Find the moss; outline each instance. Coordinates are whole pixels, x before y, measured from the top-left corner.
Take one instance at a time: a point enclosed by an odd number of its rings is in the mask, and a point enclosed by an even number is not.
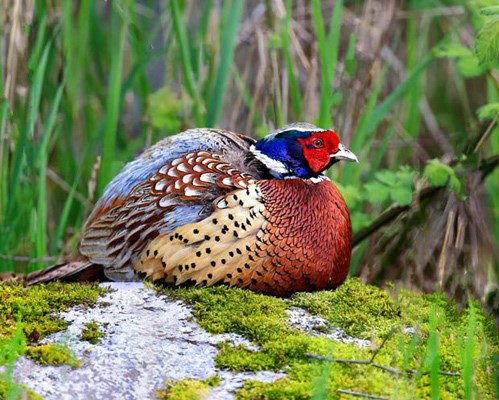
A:
[[[346,333],[357,338],[368,339],[388,333],[397,322],[400,315],[400,309],[394,300],[386,291],[374,286],[365,285],[358,279],[354,278],[348,280],[336,290],[310,293],[299,293],[293,296],[291,300],[293,305],[307,309],[311,313],[323,316],[334,326],[340,326]]]
[[[312,391],[310,384],[304,384],[301,382],[292,381],[286,378],[277,381],[271,384],[264,383],[257,381],[250,380],[246,381],[244,386],[237,394],[237,399],[244,400],[264,399],[283,400],[293,399],[298,400],[307,400],[311,398]]]
[[[213,376],[205,380],[185,379],[178,381],[174,381],[170,380],[166,382],[165,389],[156,390],[156,399],[161,400],[196,400],[205,398],[209,393],[210,389],[219,385],[221,379],[217,376]]]
[[[283,370],[288,374],[286,378],[270,383],[247,381],[236,397],[242,399],[266,399],[309,398],[319,391],[331,398],[350,398],[339,393],[338,389],[351,390],[374,395],[403,399],[431,397],[431,387],[437,385],[441,399],[464,398],[465,377],[463,366],[468,355],[463,352],[470,323],[469,308],[460,314],[454,304],[440,294],[424,295],[406,290],[384,290],[364,284],[359,279],[350,279],[335,291],[296,294],[289,301],[238,289],[231,289],[221,286],[212,288],[158,289],[169,296],[184,300],[192,305],[194,315],[204,329],[214,333],[240,333],[258,346],[258,351],[248,349],[244,346],[233,346],[226,342],[220,344],[220,351],[216,358],[216,366],[234,371]],[[495,398],[492,355],[498,352],[497,333],[490,327],[494,324],[477,306],[472,304],[476,317],[472,346],[473,370],[470,376],[472,390],[481,398]],[[323,316],[334,326],[339,326],[352,336],[372,339],[373,347],[361,348],[354,344],[338,342],[322,337],[310,337],[288,325],[286,310],[294,306],[304,307],[311,313]],[[307,354],[353,360],[370,360],[392,327],[396,331],[376,355],[375,362],[402,371],[413,368],[418,374],[405,373],[396,375],[370,365],[316,361]],[[434,358],[438,357],[439,369],[448,372],[460,372],[462,376],[446,376],[430,377],[429,372]],[[437,339],[437,344],[429,345],[430,334]],[[431,332],[429,320],[433,314],[435,326]]]
[[[2,379],[2,374],[0,374],[0,399],[12,399],[35,400],[43,400],[43,398],[30,389],[23,385],[15,384],[17,383],[8,384],[5,379]]]
[[[80,336],[81,339],[87,341],[92,344],[97,344],[100,340],[101,338],[105,336],[103,332],[100,329],[100,327],[98,323],[94,321],[90,322],[85,323]]]
[[[53,313],[80,304],[89,306],[95,303],[99,295],[109,290],[95,285],[84,285],[76,283],[65,283],[55,282],[47,284],[36,285],[26,288],[19,284],[10,284],[0,283],[0,336],[10,335],[13,331],[17,320],[23,325],[25,334],[31,341],[36,342],[45,336],[67,328],[67,323]]]
[[[64,365],[69,365],[73,368],[77,368],[81,365],[81,361],[74,357],[70,349],[65,345],[55,343],[36,346],[26,348],[26,356],[30,358],[39,364],[44,365],[51,365],[55,366]]]
[[[76,283],[70,284],[57,282],[33,286],[26,288],[20,284],[0,282],[0,365],[7,365],[7,371],[11,370],[16,358],[20,355],[25,353],[41,363],[57,365],[65,363],[76,367],[76,361],[61,345],[37,346],[27,346],[27,342],[34,345],[45,336],[67,328],[67,323],[56,315],[55,312],[63,311],[70,307],[80,304],[90,306],[95,303],[99,295],[110,290],[94,285],[84,285]],[[0,397],[18,398],[25,395],[30,399],[38,398],[33,392],[13,382],[10,373],[0,373]]]

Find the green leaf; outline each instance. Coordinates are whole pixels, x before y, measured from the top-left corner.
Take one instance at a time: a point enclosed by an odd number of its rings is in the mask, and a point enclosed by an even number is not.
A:
[[[352,229],[353,231],[357,231],[363,228],[368,225],[371,221],[368,215],[364,213],[360,212],[355,212],[351,213],[351,219]]]
[[[475,45],[475,51],[481,65],[498,60],[499,60],[499,16],[487,17],[487,21],[477,34]]]
[[[413,188],[413,183],[415,172],[414,170],[409,167],[405,166],[403,166],[400,171],[397,172],[397,176],[398,184],[403,185],[407,187]]]
[[[431,185],[439,187],[445,186],[448,182],[451,188],[458,193],[460,192],[461,188],[461,183],[457,177],[454,170],[449,166],[440,162],[437,158],[432,160],[428,161],[423,173],[423,176]]]
[[[499,6],[497,5],[495,6],[485,7],[479,11],[480,14],[486,16],[492,16],[499,15]]]
[[[150,120],[152,126],[157,129],[161,129],[170,132],[176,132],[180,129],[182,120],[182,115],[187,114],[188,110],[190,110],[192,103],[192,99],[187,96],[178,96],[168,87],[164,87],[147,97],[147,108],[146,115]]]
[[[488,119],[492,119],[496,117],[499,113],[499,102],[494,102],[496,103],[490,103],[486,105],[481,107],[477,110],[477,114],[480,121],[482,121]]]
[[[435,50],[435,55],[438,57],[454,58],[469,57],[473,55],[472,51],[458,43],[453,42],[443,45]]]
[[[485,70],[485,68],[481,66],[479,60],[476,56],[472,55],[472,56],[460,58],[457,62],[457,66],[459,71],[464,77],[469,78],[475,77],[479,76],[483,74]]]
[[[477,12],[481,14],[488,8],[496,7],[498,3],[497,0],[469,0],[467,3],[467,7],[469,7],[473,12]]]
[[[338,183],[335,184],[338,188],[349,208],[353,208],[358,204],[360,199],[361,199],[361,195],[359,187],[357,186],[350,185],[344,186]]]
[[[376,174],[376,179],[385,184],[389,186],[393,186],[396,185],[397,181],[397,176],[395,172],[388,170],[382,170]]]
[[[368,200],[375,203],[382,203],[389,199],[390,195],[390,188],[382,183],[376,182],[371,182],[364,185],[364,189],[366,190]]]
[[[423,173],[424,178],[427,179],[430,184],[437,187],[444,186],[447,184],[449,176],[452,170],[450,167],[442,163],[437,159],[432,160],[428,161]]]
[[[412,188],[404,186],[400,186],[393,188],[390,194],[391,199],[396,203],[401,206],[409,205],[412,201],[412,197],[413,193]]]

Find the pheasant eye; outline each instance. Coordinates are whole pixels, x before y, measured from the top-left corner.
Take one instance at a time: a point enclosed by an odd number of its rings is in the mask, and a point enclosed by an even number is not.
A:
[[[312,143],[314,147],[318,148],[322,148],[323,147],[323,143],[322,139],[314,139]]]

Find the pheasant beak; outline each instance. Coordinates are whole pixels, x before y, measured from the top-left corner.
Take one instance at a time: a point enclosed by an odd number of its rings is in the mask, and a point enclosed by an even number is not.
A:
[[[341,160],[352,161],[358,163],[359,163],[357,156],[342,144],[340,143],[338,147],[338,151],[330,156],[331,158],[332,159],[337,160]]]

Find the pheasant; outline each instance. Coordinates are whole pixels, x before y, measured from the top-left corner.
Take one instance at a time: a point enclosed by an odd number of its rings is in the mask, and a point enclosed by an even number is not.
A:
[[[48,267],[25,277],[29,285],[56,279],[73,280],[91,280],[101,277],[116,281],[132,281],[144,277],[174,285],[188,283],[207,286],[222,283],[278,296],[288,296],[294,292],[332,288],[341,284],[347,276],[351,254],[351,224],[347,207],[339,191],[323,172],[339,160],[358,161],[356,156],[341,143],[335,132],[304,123],[297,123],[280,128],[258,142],[247,136],[220,129],[191,129],[160,141],[127,165],[109,184],[83,227],[77,257],[70,263]]]

